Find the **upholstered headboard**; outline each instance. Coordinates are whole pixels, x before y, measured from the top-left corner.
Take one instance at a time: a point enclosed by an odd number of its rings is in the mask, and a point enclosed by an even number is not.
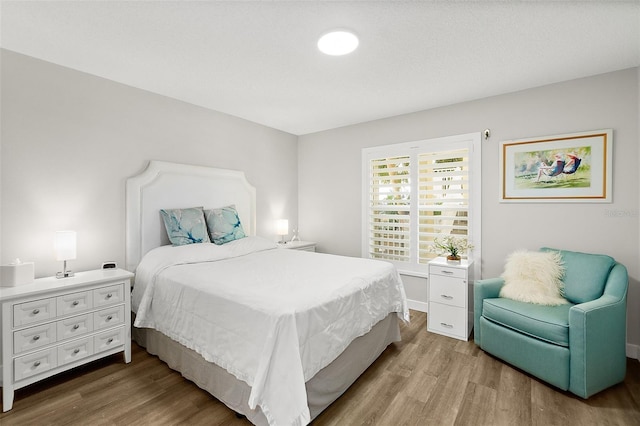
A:
[[[158,246],[170,244],[160,214],[160,209],[168,209],[193,207],[216,208],[235,204],[246,235],[255,235],[256,213],[256,196],[255,189],[246,179],[244,172],[238,171],[157,161],[152,160],[143,172],[128,179],[126,183],[126,270],[134,271],[144,254]]]

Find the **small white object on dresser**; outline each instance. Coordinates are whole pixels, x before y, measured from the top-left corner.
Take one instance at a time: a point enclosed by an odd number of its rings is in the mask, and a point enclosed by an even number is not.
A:
[[[52,277],[36,279],[33,283],[17,287],[4,287],[0,289],[2,344],[1,348],[2,360],[3,413],[11,409],[15,390],[67,370],[115,353],[124,352],[124,362],[131,362],[131,322],[130,289],[132,273],[121,269],[108,269],[75,273],[74,277],[59,279]]]
[[[292,249],[304,251],[308,251],[315,252],[316,242],[301,241],[297,240],[278,244],[278,248]]]
[[[428,289],[428,302],[427,327],[428,331],[467,341],[473,327],[473,261],[462,260],[458,262],[449,262],[443,257],[439,257],[429,262]]]

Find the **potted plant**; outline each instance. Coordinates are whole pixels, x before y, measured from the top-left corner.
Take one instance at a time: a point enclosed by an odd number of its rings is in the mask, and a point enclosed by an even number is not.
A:
[[[447,255],[447,261],[456,262],[462,260],[460,255],[473,248],[466,238],[452,236],[450,235],[442,238],[436,237],[434,240],[432,247],[439,255]]]

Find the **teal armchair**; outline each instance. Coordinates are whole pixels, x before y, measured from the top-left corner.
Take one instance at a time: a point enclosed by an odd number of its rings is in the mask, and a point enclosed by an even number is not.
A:
[[[501,278],[477,280],[474,285],[474,340],[483,350],[521,369],[558,388],[569,391],[585,399],[596,393],[624,380],[626,372],[626,305],[628,277],[626,268],[609,256],[543,248],[542,251],[560,251],[565,269],[564,284],[565,298],[571,303],[558,306],[545,306],[516,301],[498,297],[504,282]]]

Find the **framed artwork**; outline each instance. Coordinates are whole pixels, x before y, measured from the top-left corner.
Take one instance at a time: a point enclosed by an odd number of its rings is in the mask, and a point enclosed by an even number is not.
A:
[[[612,128],[580,133],[507,141],[500,143],[500,202],[595,202],[608,203],[612,202]]]

